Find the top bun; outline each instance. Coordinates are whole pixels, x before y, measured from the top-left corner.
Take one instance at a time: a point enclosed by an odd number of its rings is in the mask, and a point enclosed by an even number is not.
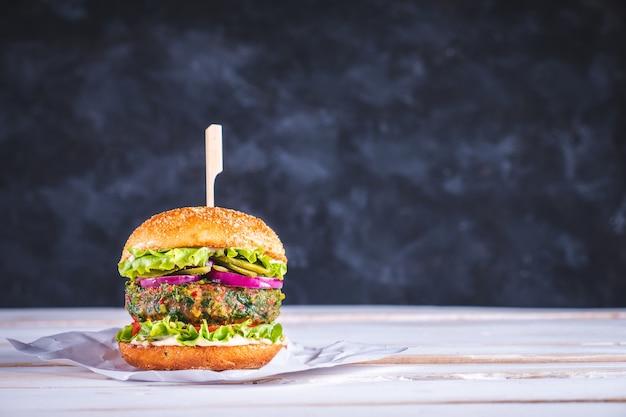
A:
[[[129,248],[135,248],[141,250],[151,249],[155,250],[188,247],[205,247],[217,249],[230,247],[246,249],[262,249],[267,255],[276,260],[287,262],[283,245],[274,231],[258,218],[235,210],[217,207],[200,206],[179,208],[156,214],[137,227],[127,240],[122,253],[121,262],[130,257]]]

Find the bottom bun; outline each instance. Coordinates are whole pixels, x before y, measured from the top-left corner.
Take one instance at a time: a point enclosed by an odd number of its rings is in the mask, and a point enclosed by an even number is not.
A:
[[[239,369],[255,369],[263,366],[270,362],[285,345],[279,344],[253,344],[234,346],[180,346],[176,345],[170,346],[137,345],[126,342],[119,342],[120,351],[124,360],[131,365],[141,369],[150,370],[172,370],[201,369],[217,371]]]

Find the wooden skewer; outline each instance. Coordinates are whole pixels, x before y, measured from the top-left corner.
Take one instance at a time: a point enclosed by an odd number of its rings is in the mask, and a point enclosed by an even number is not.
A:
[[[205,130],[206,156],[206,205],[210,207],[214,207],[214,189],[215,179],[218,174],[222,172],[223,168],[222,149],[222,126],[217,124],[212,124]]]

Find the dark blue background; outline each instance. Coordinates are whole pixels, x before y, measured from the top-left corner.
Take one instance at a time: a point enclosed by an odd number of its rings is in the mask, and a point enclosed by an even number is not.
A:
[[[279,233],[290,259],[285,303],[370,303],[596,307],[626,306],[626,47],[625,7],[622,1],[520,2],[476,1],[183,1],[3,1],[0,14],[0,236],[1,306],[122,306],[123,282],[115,267],[128,234],[146,217],[172,207],[204,204],[204,129],[211,123],[223,124],[225,170],[217,179],[216,204],[260,216]]]

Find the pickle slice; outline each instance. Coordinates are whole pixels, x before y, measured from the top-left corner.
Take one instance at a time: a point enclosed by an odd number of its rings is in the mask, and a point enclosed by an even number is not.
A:
[[[222,256],[218,256],[211,259],[223,266],[245,275],[252,276],[267,276],[270,272],[269,270],[258,264],[253,264],[244,260],[240,259]],[[249,272],[247,273],[241,272],[243,270]]]
[[[199,267],[189,268],[178,271],[177,272],[178,274],[193,275],[202,275],[206,274],[211,271],[211,266],[207,266],[205,267]]]

